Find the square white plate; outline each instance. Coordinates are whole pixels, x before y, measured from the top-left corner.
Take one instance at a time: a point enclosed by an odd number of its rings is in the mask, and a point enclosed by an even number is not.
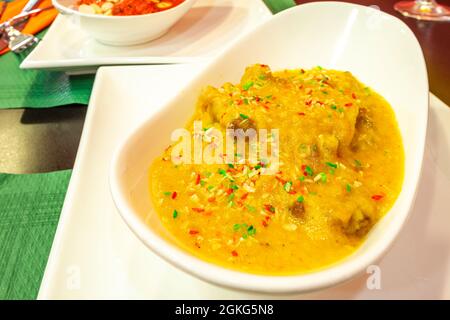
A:
[[[21,69],[56,69],[82,72],[93,71],[99,66],[110,65],[181,63],[192,62],[213,57],[223,51],[241,36],[272,16],[271,12],[261,0],[198,0],[190,11],[164,36],[152,42],[134,46],[118,47],[104,45],[89,37],[77,24],[72,22],[70,17],[59,15],[54,22],[43,39],[21,64]]]
[[[203,65],[188,65],[107,67],[99,68],[75,165],[53,245],[39,294],[39,299],[103,299],[107,298],[142,299],[244,299],[262,297],[254,295],[220,288],[197,279],[173,267],[155,255],[130,231],[117,212],[110,194],[108,176],[110,161],[117,144],[134,125],[156,112],[199,72]],[[366,284],[371,274],[365,274],[341,286],[294,298],[377,299],[381,298],[436,299],[450,298],[450,255],[450,234],[447,229],[450,224],[450,205],[448,198],[450,187],[450,119],[450,108],[431,94],[429,127],[422,180],[415,206],[406,225],[390,251],[379,263],[381,274],[381,290],[369,290]]]

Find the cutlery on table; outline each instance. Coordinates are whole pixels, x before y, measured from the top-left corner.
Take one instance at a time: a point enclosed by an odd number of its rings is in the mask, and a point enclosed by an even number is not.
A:
[[[43,10],[41,9],[32,9],[42,0],[31,0],[26,3],[22,10],[20,14],[10,19],[4,23],[0,25],[0,29],[3,29],[0,39],[0,51],[4,49],[7,45],[10,50],[16,53],[19,53],[32,46],[37,43],[39,39],[33,35],[29,34],[24,34],[19,30],[22,30],[27,22],[29,15],[37,13]],[[20,25],[16,28],[13,22],[21,18]]]

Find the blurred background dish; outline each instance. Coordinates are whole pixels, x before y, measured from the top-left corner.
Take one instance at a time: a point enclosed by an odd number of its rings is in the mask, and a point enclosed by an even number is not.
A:
[[[137,15],[110,15],[96,14],[95,12],[85,13],[87,10],[78,11],[75,0],[53,0],[53,4],[63,15],[68,15],[95,39],[104,44],[118,46],[134,45],[144,43],[160,37],[168,31],[194,4],[195,0],[185,0],[178,5],[166,10],[152,13]]]

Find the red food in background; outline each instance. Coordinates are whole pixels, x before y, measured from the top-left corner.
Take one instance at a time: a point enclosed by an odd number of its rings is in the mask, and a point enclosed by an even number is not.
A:
[[[149,0],[123,0],[118,3],[114,4],[112,8],[112,15],[121,16],[136,15],[140,15],[145,14],[154,13],[167,10],[172,8],[180,4],[186,0],[165,0],[160,2],[170,3],[172,5],[165,8],[158,8],[157,3]],[[78,6],[83,4],[87,5],[96,4],[100,6],[107,1],[103,0],[78,0]]]

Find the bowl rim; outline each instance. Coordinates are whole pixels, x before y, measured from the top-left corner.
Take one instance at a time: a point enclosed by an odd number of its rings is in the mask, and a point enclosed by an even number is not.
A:
[[[109,16],[101,14],[93,14],[83,13],[76,10],[74,8],[68,7],[59,2],[59,0],[52,0],[52,3],[55,8],[57,8],[60,13],[66,15],[73,15],[85,17],[90,18],[95,18],[107,20],[120,19],[124,20],[134,18],[140,17],[159,16],[172,12],[178,9],[188,5],[188,3],[193,3],[197,0],[185,0],[180,4],[169,9],[153,13],[143,14],[139,15],[135,15],[113,16],[114,15]]]
[[[342,2],[325,1],[302,4],[284,11],[275,16],[279,19],[303,8],[315,6],[322,10],[337,6],[373,10],[384,17],[388,18],[405,27],[416,48],[421,64],[414,67],[420,68],[424,76],[422,85],[426,90],[426,101],[421,101],[424,105],[423,129],[424,133],[417,142],[419,146],[418,157],[412,160],[412,167],[417,173],[413,178],[409,187],[403,184],[402,189],[408,188],[410,192],[404,195],[405,204],[386,230],[383,238],[374,243],[371,248],[355,259],[351,255],[335,263],[314,271],[307,273],[287,275],[264,275],[248,273],[231,269],[203,260],[192,255],[183,249],[165,240],[157,234],[142,221],[122,195],[120,184],[119,165],[122,160],[123,151],[127,149],[128,142],[134,139],[139,133],[166,112],[166,108],[162,108],[136,125],[120,144],[113,154],[109,175],[110,188],[114,202],[121,216],[132,231],[142,242],[156,254],[176,267],[207,282],[236,290],[269,294],[283,294],[306,293],[330,287],[346,281],[360,273],[383,256],[390,248],[406,222],[417,195],[419,181],[422,173],[428,118],[428,79],[426,66],[422,50],[417,39],[409,27],[402,21],[396,17],[375,9],[361,5]],[[233,46],[208,64],[190,83],[197,81],[212,69],[217,62],[231,50]],[[181,91],[164,105],[172,105],[184,93]],[[265,24],[263,24],[242,38],[235,45],[244,41]]]

